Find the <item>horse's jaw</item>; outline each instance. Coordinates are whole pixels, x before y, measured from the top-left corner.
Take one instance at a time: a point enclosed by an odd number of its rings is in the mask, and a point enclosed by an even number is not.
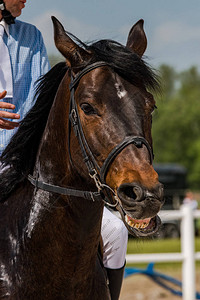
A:
[[[141,219],[138,220],[138,219],[131,218],[129,215],[125,215],[126,226],[128,226],[129,232],[135,236],[140,237],[146,237],[154,235],[159,229],[161,224],[161,220],[160,219],[157,215],[151,218]]]
[[[118,207],[117,208],[120,213],[122,220],[131,235],[137,237],[147,237],[155,235],[158,231],[161,225],[161,222],[160,217],[156,214],[155,216],[147,218],[142,219],[137,219],[132,216],[134,215],[129,212],[127,212],[123,209],[122,205],[118,205]]]

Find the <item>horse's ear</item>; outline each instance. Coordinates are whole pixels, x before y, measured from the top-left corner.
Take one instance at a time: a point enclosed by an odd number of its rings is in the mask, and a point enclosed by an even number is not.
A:
[[[147,40],[146,35],[143,28],[144,20],[140,19],[135,25],[134,24],[130,31],[128,37],[126,47],[130,49],[141,57],[142,57],[147,47]]]
[[[54,38],[55,44],[57,48],[66,59],[67,63],[69,67],[74,67],[80,65],[89,55],[89,53],[85,50],[76,44],[66,33],[62,24],[53,16],[52,15],[52,19],[54,27]]]

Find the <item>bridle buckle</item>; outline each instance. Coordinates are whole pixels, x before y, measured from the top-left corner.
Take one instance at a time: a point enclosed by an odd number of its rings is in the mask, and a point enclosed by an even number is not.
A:
[[[109,186],[105,184],[102,184],[99,178],[96,170],[94,168],[92,171],[92,175],[91,173],[89,174],[92,179],[94,180],[99,193],[102,192],[103,189],[108,189],[113,195],[113,196],[116,201],[117,202],[113,204],[103,199],[103,201],[106,205],[114,208],[115,207],[119,204],[119,200],[118,197],[113,189]]]
[[[96,186],[98,190],[99,193],[102,189],[102,185],[103,186],[99,178],[96,170],[94,169],[91,170],[93,171],[89,173],[89,175],[95,182]]]

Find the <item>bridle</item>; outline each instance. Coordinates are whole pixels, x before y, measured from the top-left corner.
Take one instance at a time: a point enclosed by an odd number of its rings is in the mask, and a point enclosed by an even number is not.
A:
[[[122,208],[119,202],[118,197],[111,187],[107,185],[105,181],[106,175],[110,165],[121,151],[130,144],[134,144],[137,148],[141,148],[144,144],[149,152],[151,165],[153,160],[153,155],[152,148],[144,137],[138,136],[128,136],[121,142],[109,153],[101,168],[96,161],[92,152],[88,144],[82,128],[77,106],[74,95],[76,87],[82,77],[89,72],[97,68],[104,66],[109,66],[109,64],[100,60],[99,62],[94,63],[87,66],[74,77],[71,74],[71,82],[69,86],[70,92],[69,126],[68,139],[68,148],[71,164],[72,162],[70,151],[70,139],[71,129],[72,127],[77,138],[82,152],[83,160],[87,167],[89,175],[94,181],[97,188],[97,192],[86,191],[74,189],[70,187],[62,187],[42,182],[30,175],[28,175],[28,179],[37,189],[41,189],[49,192],[56,193],[63,195],[86,198],[84,199],[95,201],[104,201],[108,206],[115,207],[120,206],[120,213],[122,212]],[[113,198],[115,199],[115,203],[113,203]]]

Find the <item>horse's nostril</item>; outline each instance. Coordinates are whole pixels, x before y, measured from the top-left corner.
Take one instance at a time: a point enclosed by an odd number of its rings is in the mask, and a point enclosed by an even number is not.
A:
[[[159,199],[162,203],[163,201],[163,194],[164,190],[163,189],[163,185],[159,183],[155,188],[150,190],[146,189],[139,185],[135,184],[131,184],[125,183],[126,184],[122,184],[118,189],[118,195],[123,199],[129,199],[139,201],[143,200],[146,198],[154,198]]]
[[[137,186],[135,186],[134,188],[133,186],[133,191],[137,197],[136,198],[138,199],[142,199],[143,195],[143,191],[141,187]]]
[[[127,197],[132,199],[137,200],[135,199],[140,200],[143,196],[143,191],[141,187],[134,185],[124,184],[120,186],[118,190],[119,195],[123,196],[123,198],[127,198]]]

